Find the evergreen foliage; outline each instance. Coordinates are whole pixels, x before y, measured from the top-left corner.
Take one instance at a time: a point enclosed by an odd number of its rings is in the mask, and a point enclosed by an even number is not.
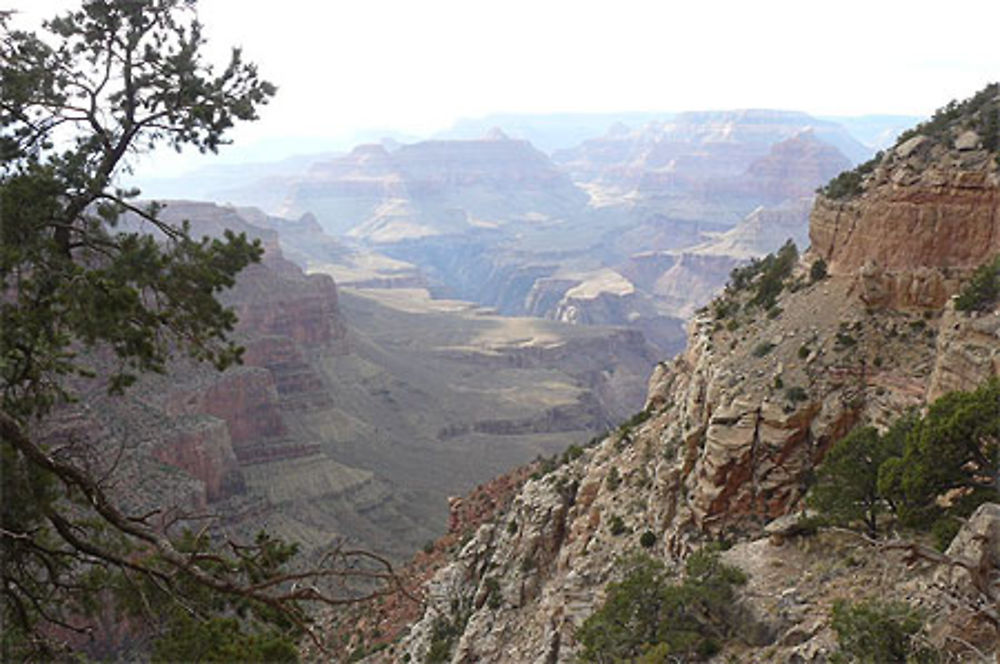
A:
[[[955,299],[955,308],[959,311],[986,311],[995,305],[1000,295],[1000,255],[978,267]]]
[[[907,431],[901,455],[886,460],[879,469],[878,488],[897,508],[901,523],[906,526],[932,530],[940,535],[938,544],[943,548],[957,527],[956,517],[968,517],[981,503],[1000,498],[1000,381],[993,379],[973,392],[952,392],[941,397],[931,405],[926,415]]]
[[[730,280],[726,287],[727,295],[750,289],[752,294],[749,303],[760,307],[765,311],[774,307],[777,296],[782,292],[786,280],[790,275],[798,259],[798,250],[790,238],[777,252],[770,254],[762,259],[754,259],[747,265],[733,269],[730,274]],[[730,305],[725,304],[727,300],[719,300],[715,306],[717,318],[722,318],[729,314]]]
[[[860,521],[872,536],[879,534],[879,515],[887,511],[892,512],[903,526],[934,534],[941,548],[945,547],[957,530],[961,518],[970,515],[981,503],[1000,499],[1000,381],[994,378],[973,392],[949,392],[934,402],[923,417],[912,414],[899,418],[884,435],[871,427],[858,427],[832,446],[819,467],[807,501],[826,518],[847,525]]]
[[[820,258],[813,262],[810,268],[810,280],[813,282],[817,282],[826,278],[828,274],[827,270],[828,268],[826,261]]]
[[[110,488],[120,478],[98,474],[91,462],[98,453],[86,445],[45,445],[38,434],[48,415],[97,383],[112,394],[124,391],[144,372],[165,372],[172,354],[185,354],[221,369],[239,361],[242,349],[231,338],[236,316],[216,299],[244,267],[260,259],[261,244],[228,232],[221,239],[193,238],[187,225],[170,225],[158,219],[159,205],[139,203],[137,190],[123,190],[114,184],[133,156],[160,147],[216,152],[235,122],[253,120],[275,91],[234,48],[225,67],[217,72],[202,57],[204,43],[193,0],[85,0],[80,8],[45,23],[41,34],[9,29],[9,12],[0,11],[0,285],[0,606],[0,659],[46,661],[70,658],[69,641],[100,649],[100,625],[126,621],[131,658],[179,660],[286,660],[295,658],[294,641],[307,620],[299,599],[333,599],[314,586],[334,574],[332,569],[288,571],[295,548],[264,535],[252,543],[222,542],[205,535],[184,534],[184,513],[171,522],[171,505],[147,514],[133,514],[117,503]],[[350,557],[364,576],[387,567],[376,555],[330,557],[330,561]]]
[[[682,661],[700,661],[716,653],[724,641],[735,634],[736,612],[734,605],[736,587],[745,583],[747,578],[740,570],[723,564],[716,552],[703,549],[687,558],[685,579],[680,583],[671,583],[663,563],[645,555],[637,555],[624,562],[625,572],[623,580],[609,585],[605,602],[576,632],[582,646],[581,661],[603,663],[637,661],[663,661],[666,656]]]
[[[970,124],[979,130],[984,148],[991,151],[997,150],[998,142],[998,127],[1000,104],[995,101],[1000,93],[1000,83],[990,83],[971,97],[961,102],[953,100],[943,107],[938,109],[930,119],[902,133],[897,139],[895,147],[916,136],[921,135],[940,140],[958,123]],[[840,173],[818,191],[828,198],[838,200],[854,198],[863,192],[862,184],[866,176],[871,173],[882,159],[884,154],[880,152],[871,159],[850,170]]]
[[[982,121],[981,134],[982,144],[984,149],[996,152],[1000,147],[1000,104],[995,108],[984,111]]]
[[[863,191],[862,186],[865,176],[871,173],[884,157],[884,153],[880,151],[872,158],[851,170],[841,172],[826,185],[819,190],[825,197],[835,200],[849,199],[860,195]]]
[[[936,110],[933,116],[928,120],[902,133],[896,141],[896,146],[917,135],[923,135],[931,137],[941,137],[953,124],[965,118],[969,118],[979,113],[997,109],[996,99],[1000,92],[1000,83],[990,83],[971,97],[962,101],[953,100],[944,106]]]
[[[881,435],[873,426],[857,427],[830,448],[818,470],[816,481],[809,496],[809,504],[833,522],[845,525],[861,521],[871,536],[878,534],[878,516],[888,505],[887,499],[878,489],[879,468],[889,459],[902,455],[904,434],[914,425],[913,417],[899,419],[886,435]]]
[[[840,600],[835,603],[831,612],[831,625],[837,635],[839,649],[830,660],[836,664],[887,664],[894,663],[931,664],[941,660],[934,651],[920,646],[916,637],[922,630],[922,620],[920,614],[905,603],[865,601],[852,604]]]

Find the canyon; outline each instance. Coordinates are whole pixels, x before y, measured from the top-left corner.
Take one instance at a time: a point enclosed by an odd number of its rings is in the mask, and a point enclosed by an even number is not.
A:
[[[865,149],[835,124],[788,112],[744,111],[712,114],[691,113],[630,132],[621,127],[551,157],[497,129],[482,138],[364,145],[305,167],[302,161],[286,162],[272,187],[287,187],[279,213],[206,203],[168,200],[162,216],[168,223],[192,222],[194,235],[220,236],[226,228],[257,238],[267,250],[263,262],[247,268],[223,299],[240,318],[236,332],[245,349],[244,365],[220,375],[182,360],[169,381],[152,377],[136,391],[132,407],[107,410],[124,419],[141,408],[161,433],[136,449],[184,475],[174,477],[176,502],[226,513],[226,528],[246,535],[263,522],[277,534],[314,547],[345,540],[403,557],[440,532],[447,515],[447,498],[540,455],[551,455],[607,429],[642,407],[649,370],[684,345],[683,320],[722,286],[732,268],[772,249],[789,236],[803,243],[811,190],[849,162],[839,148],[858,155]],[[696,200],[705,193],[728,206],[725,216],[713,216]],[[170,495],[158,470],[146,484]]]
[[[276,232],[266,226],[281,220],[206,203],[167,201],[160,217],[170,223],[190,222],[193,236],[219,236],[226,230],[245,233],[265,246],[264,260],[247,268],[221,299],[240,317],[234,335],[245,348],[243,364],[221,373],[179,357],[166,376],[147,376],[121,401],[91,392],[77,418],[102,432],[107,448],[127,451],[132,502],[170,504],[219,513],[221,529],[249,537],[261,527],[313,549],[348,542],[393,556],[406,556],[441,532],[447,517],[447,498],[539,455],[548,455],[593,436],[641,406],[644,380],[657,357],[639,332],[621,328],[579,326],[533,318],[502,317],[467,302],[434,299],[421,287],[337,287],[332,277],[319,271],[308,275],[283,255]],[[300,224],[306,236],[312,229],[308,219]],[[333,240],[317,250],[332,252]]]
[[[273,213],[280,219],[310,219],[312,240],[321,232],[342,244],[322,261],[301,229],[280,230],[288,255],[305,256],[309,269],[324,269],[342,283],[425,285],[437,297],[468,300],[506,315],[528,315],[579,324],[625,325],[640,330],[664,358],[683,347],[683,320],[719,287],[733,265],[776,248],[789,237],[805,238],[807,202],[815,188],[869,152],[840,126],[799,113],[779,111],[734,111],[713,113],[682,113],[667,121],[650,121],[634,131],[618,123],[607,134],[546,155],[524,140],[514,139],[494,127],[484,137],[359,146],[344,156],[318,162],[286,187],[285,201]],[[703,247],[734,227],[755,225],[758,240],[723,259],[725,244]],[[635,263],[642,263],[643,280],[633,281]]]
[[[113,420],[141,422],[151,433],[134,456],[144,475],[136,486],[221,515],[220,528],[247,537],[262,525],[315,551],[349,541],[402,560],[418,548],[419,606],[388,603],[407,618],[384,630],[369,618],[347,638],[356,654],[378,646],[384,661],[422,661],[448,624],[450,661],[574,661],[576,628],[599,606],[622,552],[651,532],[650,553],[675,566],[710,539],[736,543],[726,559],[755,571],[761,593],[797,592],[809,596],[795,614],[770,619],[765,609],[749,605],[755,632],[729,654],[739,661],[759,661],[762,647],[787,661],[823,661],[832,648],[827,587],[812,583],[810,554],[794,557],[803,582],[767,576],[789,531],[775,527],[801,506],[812,472],[833,443],[862,421],[880,425],[948,390],[970,387],[1000,367],[994,320],[957,313],[948,299],[993,249],[998,183],[995,159],[978,141],[961,133],[894,144],[863,173],[860,196],[813,196],[814,190],[865,153],[841,130],[797,113],[744,111],[685,115],[635,131],[622,127],[550,156],[497,130],[482,138],[357,147],[289,180],[281,211],[168,200],[167,220],[191,219],[197,234],[218,235],[226,227],[259,238],[268,251],[224,297],[239,315],[238,339],[246,348],[244,365],[220,374],[182,362],[171,379],[145,379],[127,403],[90,416],[92,428],[114,439]],[[789,240],[812,248],[799,259],[774,307],[755,311],[746,293],[720,292],[733,270]],[[884,593],[923,593],[939,608],[929,575],[886,581],[843,573],[831,587],[863,593],[860,579]],[[972,220],[944,243],[932,241],[956,217]],[[809,276],[820,259],[827,265],[827,279]],[[832,535],[832,550],[849,546]]]
[[[452,662],[571,662],[580,654],[577,628],[604,602],[609,582],[620,579],[623,556],[644,551],[677,572],[687,555],[713,542],[724,542],[723,560],[744,570],[751,581],[740,599],[746,620],[718,656],[727,661],[826,662],[838,648],[829,609],[838,598],[919,602],[927,617],[932,647],[960,661],[994,661],[998,640],[996,629],[977,610],[969,576],[952,577],[942,565],[881,549],[845,530],[797,531],[811,474],[832,444],[861,422],[881,426],[953,389],[970,390],[1000,373],[1000,314],[992,308],[982,313],[956,310],[954,297],[975,265],[993,257],[1000,184],[1000,159],[969,131],[977,115],[944,126],[921,127],[861,172],[857,194],[818,197],[811,213],[812,248],[797,261],[769,312],[749,305],[752,293],[729,289],[691,318],[685,352],[658,365],[650,380],[644,418],[634,419],[594,444],[529,477],[513,474],[516,484],[494,500],[492,519],[475,518],[418,587],[423,601],[414,618],[383,638],[356,637],[358,649],[383,644],[366,661],[421,661],[433,649]],[[945,554],[982,560],[985,584],[1000,580],[997,506],[986,503],[973,515]],[[812,266],[823,259],[830,274],[816,277]],[[462,513],[455,512],[454,529],[461,530]],[[1000,96],[986,109],[1000,108]]]

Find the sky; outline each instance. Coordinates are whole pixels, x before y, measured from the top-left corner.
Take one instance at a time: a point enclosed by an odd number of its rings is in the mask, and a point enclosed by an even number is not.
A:
[[[786,1],[708,0],[572,0],[417,0],[199,0],[197,9],[209,40],[209,56],[221,62],[230,46],[242,46],[245,54],[280,90],[256,123],[239,128],[232,136],[242,148],[220,158],[229,161],[259,145],[308,145],[312,139],[345,137],[366,129],[389,129],[421,136],[449,127],[456,119],[502,112],[544,113],[555,112],[666,111],[744,108],[779,108],[805,111],[817,115],[857,115],[875,113],[926,115],[953,98],[964,98],[1000,76],[1000,50],[997,46],[999,0],[950,0],[946,3],[887,0]],[[22,10],[25,24],[76,3],[65,0],[0,0],[0,6]],[[182,166],[195,161],[173,159]]]

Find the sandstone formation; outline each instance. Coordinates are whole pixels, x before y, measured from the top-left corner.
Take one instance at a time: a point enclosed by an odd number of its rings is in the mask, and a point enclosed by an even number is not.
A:
[[[973,269],[1000,252],[1000,169],[992,155],[967,137],[958,127],[942,137],[915,136],[887,152],[863,181],[864,196],[839,200],[818,198],[809,231],[814,252],[826,260],[833,274],[855,275],[867,301],[875,305],[938,308]]]
[[[175,429],[169,433],[152,448],[152,456],[162,463],[181,469],[204,485],[205,500],[203,505],[243,491],[245,486],[232,443],[227,422],[218,418],[203,415],[187,417],[174,417]]]

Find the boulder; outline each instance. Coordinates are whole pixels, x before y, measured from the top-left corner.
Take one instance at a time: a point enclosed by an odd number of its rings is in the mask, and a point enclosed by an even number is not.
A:
[[[980,143],[980,136],[974,131],[968,130],[958,136],[955,141],[955,148],[961,151],[966,151],[973,150],[979,147]]]
[[[895,148],[895,154],[902,159],[906,159],[912,155],[918,148],[927,142],[928,138],[922,135],[917,135],[904,142]]]

